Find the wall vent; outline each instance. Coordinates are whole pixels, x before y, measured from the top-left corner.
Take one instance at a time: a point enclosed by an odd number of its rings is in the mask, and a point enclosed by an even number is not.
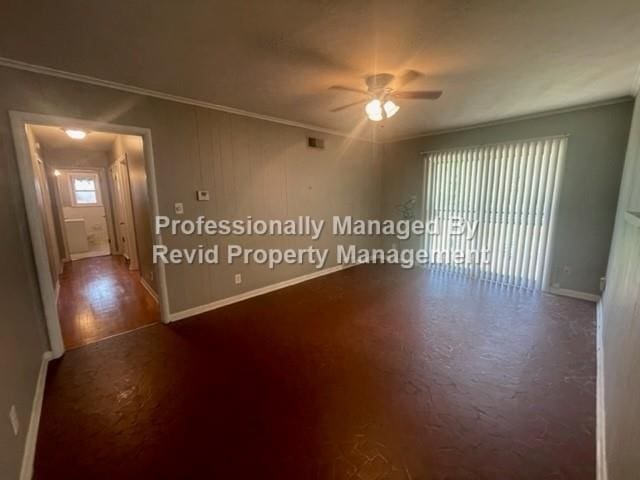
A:
[[[311,137],[308,137],[308,146],[312,148],[324,149],[325,148],[324,139]]]

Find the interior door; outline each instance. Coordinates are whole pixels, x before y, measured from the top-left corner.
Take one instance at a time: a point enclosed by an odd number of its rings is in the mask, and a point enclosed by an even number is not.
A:
[[[110,168],[110,172],[113,183],[114,190],[114,206],[118,238],[122,252],[129,261],[129,266],[131,270],[139,270],[135,233],[128,170],[125,153],[125,155],[114,162]]]
[[[114,162],[109,169],[111,180],[111,184],[113,192],[114,220],[118,244],[120,252],[125,258],[130,259],[129,248],[129,242],[127,241],[126,222],[123,205],[122,190],[119,179],[120,177],[118,163]]]

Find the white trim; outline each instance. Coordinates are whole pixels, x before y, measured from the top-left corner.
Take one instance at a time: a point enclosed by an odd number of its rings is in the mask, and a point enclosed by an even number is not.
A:
[[[564,176],[566,161],[566,155],[568,147],[568,135],[560,146],[560,150],[558,154],[553,190],[553,194],[548,227],[547,236],[548,244],[543,266],[543,272],[541,288],[542,291],[550,291],[552,266],[556,250],[557,230],[558,212]]]
[[[637,98],[639,94],[640,96],[640,65],[639,63],[632,85],[632,95]]]
[[[494,126],[556,115],[605,106],[633,101],[631,96],[623,96],[610,99],[555,109],[520,115],[506,117],[494,120],[455,127],[423,132],[423,133],[402,137],[396,137],[386,140],[380,141],[377,143],[392,143],[421,138],[448,134]]]
[[[635,227],[640,227],[640,212],[626,211],[625,214],[625,221],[631,225]]]
[[[64,348],[56,304],[54,287],[49,268],[49,259],[41,213],[38,204],[34,181],[35,177],[26,131],[27,122],[22,114],[11,111],[10,115],[11,125],[16,152],[22,189],[34,256],[46,323],[53,356],[57,358],[63,354]]]
[[[53,353],[49,351],[43,353],[32,405],[32,409],[27,433],[22,461],[20,476],[19,480],[30,480],[33,475],[33,470],[40,419],[46,382],[47,371],[49,362],[53,357]]]
[[[596,390],[596,440],[597,452],[596,456],[597,472],[597,480],[608,480],[608,473],[606,451],[606,413],[604,393],[605,391],[603,337],[603,304],[601,299],[596,306],[596,347],[597,367]]]
[[[135,218],[132,193],[131,180],[128,161],[128,156],[126,152],[115,159],[108,167],[112,180],[111,185],[116,199],[113,203],[116,208],[124,218],[120,218],[120,226],[124,220],[124,232],[120,229],[120,234],[124,233],[128,253],[125,257],[129,262],[129,270],[140,270],[139,262],[138,241],[136,234]],[[112,181],[115,171],[116,180]]]
[[[91,251],[78,253],[70,254],[70,260],[73,261],[89,258],[105,256],[111,256],[110,250],[103,250]]]
[[[159,305],[159,302],[160,304],[158,295],[155,291],[149,284],[146,280],[141,274],[140,277],[140,282],[145,289],[153,298]]]
[[[158,322],[155,322],[137,327],[133,329],[117,333],[101,338],[94,340],[84,344],[71,347],[69,350],[73,350],[96,344],[119,336],[126,335],[139,330],[150,327],[155,326],[160,324]]]
[[[626,96],[538,112],[506,117],[494,120],[438,130],[426,131],[421,133],[378,140],[374,137],[376,130],[373,131],[371,139],[311,124],[289,120],[199,100],[97,78],[85,75],[20,61],[0,56],[0,66],[56,77],[131,93],[224,112],[318,132],[347,138],[351,138],[378,144],[392,143],[424,137],[439,135],[515,122],[615,104],[630,101],[630,97]],[[632,88],[631,98],[637,96],[640,91],[640,68],[634,92]]]
[[[71,206],[75,208],[84,207],[103,207],[100,181],[98,173],[94,171],[87,172],[83,172],[79,169],[68,169],[69,173],[67,174],[69,184],[71,201]],[[76,195],[77,192],[74,183],[74,178],[79,176],[91,176],[95,186],[95,190],[87,190],[85,191],[95,192],[96,196],[96,203],[78,203]]]
[[[567,289],[556,287],[550,286],[547,292],[552,294],[574,298],[584,300],[590,301],[596,303],[600,301],[600,296],[595,294],[588,293]]]
[[[64,255],[62,259],[62,263],[71,261],[66,233],[64,226],[64,218],[63,205],[58,177],[54,175],[53,186],[53,194],[54,198],[52,199],[56,205],[57,215],[57,224],[60,230],[63,242],[62,246]],[[59,274],[63,273],[63,266],[62,264]],[[55,166],[49,165],[50,167],[55,169]]]
[[[235,303],[291,286],[316,278],[330,274],[349,268],[356,266],[358,264],[349,264],[347,265],[339,265],[300,276],[274,284],[249,291],[230,297],[170,314],[170,321],[172,322],[213,310]]]
[[[60,289],[60,283],[59,279],[56,279],[55,290],[55,296],[56,306],[57,304],[59,299]]]
[[[80,128],[122,134],[140,135],[143,140],[146,164],[146,170],[149,187],[148,193],[152,217],[159,216],[159,210],[155,163],[150,129],[146,128],[77,119],[73,118],[16,111],[9,111],[22,188],[31,236],[31,240],[44,309],[49,339],[53,355],[56,359],[65,352],[58,315],[53,282],[50,273],[45,238],[33,180],[34,176],[30,153],[28,147],[25,128],[26,124],[36,124],[62,127],[70,125]],[[164,264],[159,264],[157,270],[157,279],[159,287],[160,307],[162,321],[168,323],[170,308]],[[161,234],[154,234],[152,241],[156,244],[163,244]]]
[[[217,104],[195,99],[115,82],[85,75],[28,63],[0,56],[0,66],[56,77],[136,94],[210,109],[285,125],[348,138],[352,138],[375,143],[372,139],[347,134],[340,131],[306,123],[294,121]]]
[[[428,183],[430,179],[428,173],[428,168],[429,161],[427,156],[423,157],[422,194],[422,199],[421,206],[422,210],[420,220],[427,222],[428,220],[428,208],[427,210],[429,196],[431,193],[429,188]],[[429,245],[429,235],[425,233],[422,239],[422,248],[428,251]]]

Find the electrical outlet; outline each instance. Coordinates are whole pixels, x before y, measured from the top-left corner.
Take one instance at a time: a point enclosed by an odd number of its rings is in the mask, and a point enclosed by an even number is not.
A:
[[[182,215],[184,212],[184,207],[182,203],[176,203],[175,202],[174,207],[175,214],[180,215]]]
[[[10,409],[9,416],[12,426],[14,434],[15,435],[17,436],[19,432],[19,421],[17,411],[15,405],[12,405]]]
[[[566,275],[571,275],[571,267],[569,265],[565,265],[563,269],[563,273]]]
[[[604,291],[606,287],[606,276],[605,278],[604,276],[600,278],[599,286],[600,292],[604,292]]]
[[[239,274],[235,274],[234,280],[236,285],[242,283],[242,278],[241,274],[237,273]]]

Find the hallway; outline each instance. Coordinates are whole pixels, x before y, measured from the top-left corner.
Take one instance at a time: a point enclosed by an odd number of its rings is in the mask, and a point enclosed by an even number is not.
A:
[[[83,346],[114,335],[125,332],[160,321],[159,307],[155,300],[140,282],[139,272],[129,270],[122,256],[104,256],[84,259],[66,263],[60,278],[60,290],[58,304],[58,310],[65,347],[69,349]]]

